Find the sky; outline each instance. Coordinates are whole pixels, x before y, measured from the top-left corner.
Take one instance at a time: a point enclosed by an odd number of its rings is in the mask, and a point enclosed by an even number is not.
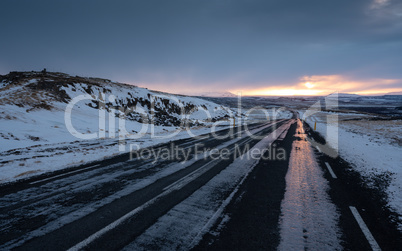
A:
[[[10,71],[26,71],[46,69],[81,76],[100,77],[153,89],[175,93],[221,92],[228,91],[245,95],[322,95],[336,91],[369,95],[402,91],[402,0],[396,0],[225,0],[147,0],[139,1],[117,0],[113,1],[63,0],[1,0],[0,5],[0,74],[6,74]]]

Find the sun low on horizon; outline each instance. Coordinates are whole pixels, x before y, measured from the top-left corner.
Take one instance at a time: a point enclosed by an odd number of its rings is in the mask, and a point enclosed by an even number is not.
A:
[[[255,90],[242,92],[243,95],[248,96],[314,96],[322,94],[323,93],[319,90],[303,89],[298,89],[292,88],[288,89],[276,88],[267,88],[269,89]]]
[[[134,85],[144,87],[169,93],[174,93],[194,96],[214,93],[218,96],[232,95],[253,96],[324,96],[335,92],[339,93],[352,94],[371,96],[391,94],[402,92],[402,78],[360,78],[352,75],[352,76],[337,74],[332,75],[310,75],[302,76],[288,83],[284,82],[277,83],[267,80],[266,82],[250,83],[238,80],[225,80],[213,82],[203,82],[196,85],[195,80],[189,79],[183,79],[173,82],[167,82],[163,79],[155,82],[136,84],[130,81]],[[225,88],[228,86],[233,86],[233,88]],[[191,86],[187,83],[193,83]]]
[[[385,95],[391,93],[401,92],[402,88],[397,87],[402,82],[402,79],[364,79],[362,80],[340,75],[316,76],[304,76],[300,78],[298,83],[286,85],[286,84],[277,85],[273,84],[267,84],[267,87],[242,90],[231,90],[232,93],[240,93],[245,96],[319,96],[328,95],[335,92],[341,93],[363,95]]]

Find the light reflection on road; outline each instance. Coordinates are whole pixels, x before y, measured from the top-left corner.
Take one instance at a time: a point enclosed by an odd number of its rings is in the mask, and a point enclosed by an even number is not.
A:
[[[301,121],[298,119],[296,135],[297,139],[293,142],[289,165],[289,169],[286,178],[286,192],[283,200],[281,206],[282,213],[279,221],[280,225],[281,243],[280,241],[279,250],[341,250],[340,239],[340,231],[337,225],[339,217],[335,205],[331,202],[327,192],[329,188],[328,182],[323,176],[323,172],[317,163],[312,149],[303,130]]]

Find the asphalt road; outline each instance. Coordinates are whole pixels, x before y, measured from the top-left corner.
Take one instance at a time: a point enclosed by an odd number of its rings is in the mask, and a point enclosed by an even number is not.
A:
[[[173,150],[172,145],[185,150],[172,159],[139,158],[131,159],[128,153],[113,158],[4,185],[0,189],[0,249],[33,250],[118,250],[137,246],[144,249],[179,249],[214,250],[231,249],[235,250],[254,249],[273,250],[289,246],[299,249],[335,249],[339,246],[349,250],[369,250],[378,247],[384,250],[400,250],[402,238],[394,223],[389,220],[393,215],[385,206],[381,191],[368,188],[346,162],[339,158],[334,159],[315,149],[309,141],[322,143],[322,139],[307,126],[293,120],[281,120],[276,122],[253,124],[248,127],[254,136],[262,136],[256,139],[247,134],[242,126],[231,132],[227,129],[217,133],[223,138],[217,139],[210,134],[198,138],[179,140],[153,148],[154,152]],[[192,225],[208,223],[198,234],[172,238],[169,233],[170,225],[164,233],[164,217],[175,215],[171,211],[186,203],[200,191],[212,186],[214,181],[237,162],[239,157],[236,152],[259,146],[265,141],[260,139],[267,136],[272,140],[265,147],[273,146],[284,149],[286,156],[284,160],[262,159],[250,165],[250,173],[223,187],[217,199],[219,206],[213,216],[206,215],[197,222],[192,218],[186,222],[183,216],[177,219],[174,229],[192,229]],[[216,158],[210,149],[228,149],[228,159]],[[301,233],[288,231],[298,227],[286,227],[286,225],[300,222]],[[279,128],[285,130],[283,134],[272,136],[274,131]],[[295,236],[303,241],[287,241],[287,236]],[[294,209],[301,212],[302,218],[292,215]],[[191,212],[182,211],[180,215],[195,214],[197,207]],[[315,205],[327,205],[324,211]],[[156,243],[157,234],[163,235]],[[189,152],[189,160],[183,162]],[[288,187],[297,183],[300,187]],[[160,232],[150,231],[156,227]],[[148,247],[142,243],[153,243]],[[242,161],[246,168],[248,161]],[[328,221],[332,217],[336,220]]]
[[[322,172],[322,176],[328,181],[329,187],[327,191],[330,201],[336,206],[337,216],[338,237],[341,247],[329,246],[325,241],[327,236],[333,233],[320,223],[317,211],[312,211],[313,218],[309,219],[304,216],[312,207],[303,203],[301,212],[297,212],[304,217],[294,221],[295,225],[287,228],[297,230],[298,226],[306,226],[291,236],[291,240],[287,239],[285,242],[296,243],[294,247],[283,248],[287,243],[283,243],[285,238],[281,229],[281,222],[284,214],[283,201],[288,188],[286,177],[289,171],[290,150],[286,161],[260,161],[241,188],[237,195],[222,214],[230,218],[223,228],[218,224],[209,232],[213,234],[206,234],[201,242],[196,246],[194,250],[244,250],[248,249],[261,250],[336,250],[340,249],[349,250],[402,250],[402,234],[394,220],[397,216],[387,206],[384,190],[369,188],[359,174],[345,161],[341,157],[332,158],[313,146],[316,141],[323,145],[326,141],[304,122],[303,126],[306,139],[312,143],[315,159]],[[294,142],[300,140],[300,136],[296,131],[296,122],[290,129],[284,140],[274,142],[280,147],[291,149]],[[314,234],[322,238],[314,243],[308,240],[309,235],[308,229],[314,221],[322,229],[314,229]],[[303,182],[309,183],[301,175],[297,177]],[[297,195],[306,201],[306,194]],[[309,203],[314,204],[321,203],[317,200]],[[306,176],[312,175],[311,172],[305,172]],[[218,235],[212,233],[219,230]],[[307,166],[301,172],[308,170]],[[297,243],[298,237],[301,241]]]

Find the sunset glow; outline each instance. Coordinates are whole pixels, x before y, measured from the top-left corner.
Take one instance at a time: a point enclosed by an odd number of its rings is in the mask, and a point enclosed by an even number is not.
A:
[[[402,82],[402,79],[377,79],[357,80],[350,77],[338,75],[315,75],[311,76],[304,76],[300,78],[300,82],[290,85],[282,85],[272,86],[265,88],[259,88],[251,90],[236,90],[231,92],[233,93],[242,92],[243,95],[248,96],[299,96],[322,95],[327,95],[334,92],[364,95],[383,95],[392,92],[401,92],[402,90],[399,86]]]
[[[246,91],[242,92],[243,95],[248,96],[303,96],[318,95],[322,94],[320,90],[302,89],[289,88],[285,89],[279,88],[269,88],[267,89],[261,89],[250,91]]]
[[[310,89],[314,87],[314,85],[312,83],[308,82],[304,84],[306,85],[305,86]]]

